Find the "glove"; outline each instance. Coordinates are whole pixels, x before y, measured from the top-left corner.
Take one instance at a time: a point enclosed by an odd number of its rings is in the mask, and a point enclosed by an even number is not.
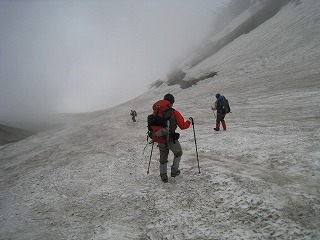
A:
[[[178,133],[174,133],[174,139],[177,140],[180,138],[180,134]]]

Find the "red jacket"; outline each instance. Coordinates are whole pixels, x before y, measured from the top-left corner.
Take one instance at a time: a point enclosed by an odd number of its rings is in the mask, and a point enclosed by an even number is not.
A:
[[[181,130],[188,129],[190,126],[191,122],[189,120],[185,121],[182,115],[181,115],[179,111],[175,110],[174,109],[173,114],[174,116],[177,124]]]

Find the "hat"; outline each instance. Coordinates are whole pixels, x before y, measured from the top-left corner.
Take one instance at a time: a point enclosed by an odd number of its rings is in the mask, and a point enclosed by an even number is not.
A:
[[[219,98],[220,96],[220,94],[218,92],[216,95],[216,98]]]
[[[174,96],[171,94],[169,93],[164,96],[164,100],[166,100],[170,102],[172,104],[173,104],[175,100],[174,101]]]

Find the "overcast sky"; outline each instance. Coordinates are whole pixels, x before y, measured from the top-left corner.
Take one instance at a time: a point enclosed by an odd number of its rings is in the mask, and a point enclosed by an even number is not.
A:
[[[227,0],[42,0],[0,0],[0,121],[9,118],[21,118],[25,116],[48,112],[84,112],[102,109],[127,101],[147,91],[149,85],[159,79],[164,79],[175,61],[185,53],[187,49],[200,43],[212,27],[213,18],[214,14],[222,4],[226,5]]]

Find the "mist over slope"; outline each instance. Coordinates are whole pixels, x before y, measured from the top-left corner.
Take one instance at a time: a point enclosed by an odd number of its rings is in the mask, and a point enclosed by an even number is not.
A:
[[[320,154],[319,150],[320,140],[320,68],[320,2],[316,0],[304,0],[299,5],[289,4],[267,21],[247,34],[243,35],[200,63],[186,70],[185,81],[218,71],[217,75],[182,90],[179,85],[154,87],[142,95],[123,104],[102,111],[100,116],[78,125],[42,133],[16,143],[0,147],[0,199],[1,203],[0,234],[3,239],[320,239],[320,233]],[[198,172],[193,133],[192,128],[181,132],[181,142],[184,152],[181,163],[181,175],[176,178],[170,178],[168,183],[162,183],[159,176],[158,149],[154,146],[149,175],[147,171],[151,146],[146,144],[146,119],[154,102],[170,91],[177,101],[174,105],[185,117],[194,117],[201,172]],[[226,95],[231,105],[232,113],[226,117],[228,131],[218,133],[213,131],[215,120],[211,110],[216,92]],[[135,109],[138,114],[136,124],[130,120],[130,109]],[[173,161],[170,154],[169,164]]]
[[[16,128],[10,127],[5,126],[0,124],[0,145],[4,145],[10,143],[16,142],[26,138],[34,134],[33,132],[28,131]]]
[[[230,2],[228,6],[220,10],[215,19],[215,23],[212,31],[212,35],[203,41],[203,44],[196,49],[188,58],[170,72],[167,75],[167,79],[166,84],[169,86],[176,84],[180,85],[183,90],[203,80],[214,77],[219,71],[212,69],[208,71],[200,73],[200,75],[192,77],[187,76],[186,71],[195,66],[216,53],[236,39],[243,35],[247,34],[252,31],[279,12],[281,9],[289,3],[298,6],[301,2],[298,0],[255,0],[235,1],[236,0]],[[166,81],[158,80],[150,86],[157,87]]]
[[[208,39],[204,41],[203,45],[197,49],[191,57],[184,64],[187,69],[198,64],[205,59],[216,53],[225,46],[242,35],[250,32],[272,17],[283,8],[282,7],[289,3],[299,5],[302,2],[295,0],[245,0],[243,1],[231,1],[228,6],[222,9],[217,15],[215,19],[215,23],[213,29],[213,34]]]
[[[16,142],[43,131],[50,131],[64,128],[70,126],[79,124],[90,120],[103,114],[105,112],[103,111],[98,111],[83,113],[59,113],[47,115],[46,117],[34,117],[34,122],[26,121],[20,121],[12,122],[14,121],[7,122],[3,122],[0,125],[0,146],[10,143]]]

